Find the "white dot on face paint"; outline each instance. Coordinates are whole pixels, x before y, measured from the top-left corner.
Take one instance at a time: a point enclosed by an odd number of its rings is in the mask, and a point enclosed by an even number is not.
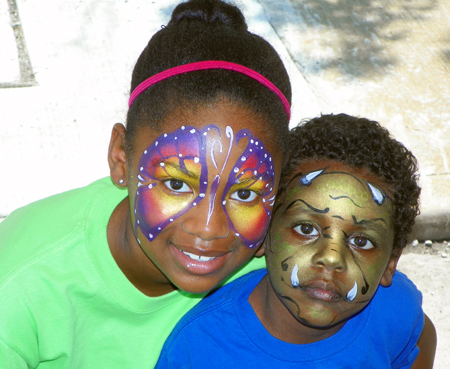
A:
[[[174,222],[173,221],[172,217],[171,219],[169,219],[170,222]]]
[[[199,158],[198,157],[194,157],[194,163],[199,163]]]
[[[149,184],[148,187],[150,190],[153,186],[153,184]]]
[[[191,129],[190,132],[191,134],[195,133],[195,129]]]
[[[149,234],[149,238],[153,238],[153,236],[150,232]]]
[[[198,204],[195,202],[194,201],[193,206],[196,206]]]
[[[175,137],[175,140],[177,140],[177,137]]]
[[[252,138],[250,141],[253,145],[254,141]]]
[[[166,134],[165,132],[164,137],[167,137],[167,133]]]
[[[234,169],[234,173],[238,173],[239,169],[240,168],[235,167]]]
[[[137,220],[137,224],[140,224],[140,222],[141,221]]]
[[[258,140],[257,142],[256,140],[255,145],[258,146],[259,144]]]
[[[246,159],[245,155],[244,157],[243,155],[241,158],[241,161],[245,161]]]
[[[199,196],[199,197],[203,197],[201,198],[205,197],[205,194],[204,193],[200,193]]]
[[[226,201],[224,201],[223,200],[222,205],[226,205]]]
[[[158,146],[158,141],[156,141],[155,144],[155,146]]]
[[[144,150],[144,154],[147,154],[147,150]]]
[[[160,166],[163,167],[166,165],[164,163],[160,163]]]
[[[158,227],[158,230],[161,230],[161,227]]]
[[[238,238],[240,235],[239,233],[235,233],[235,234]]]
[[[179,157],[182,157],[182,154],[180,152]]]
[[[143,171],[144,168],[142,167],[140,167],[140,171]]]
[[[185,126],[182,126],[181,129],[184,130],[185,130]]]

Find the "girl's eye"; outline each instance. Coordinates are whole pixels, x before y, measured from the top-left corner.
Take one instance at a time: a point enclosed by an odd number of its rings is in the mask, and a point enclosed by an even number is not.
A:
[[[184,182],[178,179],[170,179],[163,182],[166,187],[175,192],[184,193],[191,193],[192,191],[190,187]]]
[[[304,223],[293,228],[295,231],[301,235],[306,236],[315,236],[319,235],[319,232],[312,224]]]
[[[366,238],[361,236],[354,236],[349,239],[349,243],[353,246],[364,250],[372,249],[374,246],[372,242]]]
[[[230,198],[236,200],[246,202],[250,202],[254,200],[255,200],[258,195],[257,193],[251,190],[247,189],[240,189],[231,194]]]

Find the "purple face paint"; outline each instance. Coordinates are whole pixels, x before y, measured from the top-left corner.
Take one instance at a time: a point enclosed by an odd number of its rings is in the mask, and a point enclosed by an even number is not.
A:
[[[155,237],[169,224],[195,206],[204,198],[207,187],[207,178],[206,149],[205,138],[208,127],[201,131],[191,126],[184,126],[174,132],[163,134],[150,146],[146,149],[140,159],[138,177],[139,181],[134,204],[136,217],[135,224],[135,233],[139,228],[150,241]],[[188,195],[175,197],[167,194],[167,189],[164,179],[175,178],[183,180],[189,184],[198,195]]]
[[[182,127],[175,132],[163,134],[150,146],[146,149],[140,159],[138,177],[139,181],[134,205],[136,216],[135,233],[139,228],[150,242],[169,224],[199,204],[207,196],[209,204],[206,227],[215,211],[225,211],[230,228],[250,248],[258,246],[264,238],[269,222],[275,194],[274,190],[275,174],[271,155],[265,149],[264,145],[246,129],[239,131],[234,142],[233,130],[226,126],[225,135],[229,142],[222,136],[218,127],[211,125],[199,130],[190,126]],[[234,165],[229,165],[230,152],[239,157]],[[247,140],[247,146],[242,150],[237,147],[242,138]],[[218,193],[219,186],[225,177],[227,181],[223,192]],[[221,209],[215,209],[217,195],[221,197]],[[215,131],[216,139],[211,138],[210,131]],[[217,163],[219,158],[223,158],[220,169]],[[244,199],[235,193],[245,193]],[[245,197],[250,194],[250,201]],[[237,155],[236,150],[242,153]],[[208,171],[210,176],[208,183]]]

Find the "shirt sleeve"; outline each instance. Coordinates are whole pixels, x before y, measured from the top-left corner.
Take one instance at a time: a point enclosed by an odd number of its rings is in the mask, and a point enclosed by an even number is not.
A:
[[[424,314],[421,306],[422,304],[422,295],[413,282],[400,272],[396,272],[397,281],[397,285],[400,285],[402,289],[401,293],[402,293],[401,303],[402,307],[397,317],[397,327],[401,329],[405,327],[409,327],[408,331],[409,335],[408,339],[404,341],[405,343],[403,348],[398,356],[392,361],[392,368],[401,369],[405,369],[410,368],[418,356],[419,350],[417,346],[417,342],[422,332],[424,324]]]

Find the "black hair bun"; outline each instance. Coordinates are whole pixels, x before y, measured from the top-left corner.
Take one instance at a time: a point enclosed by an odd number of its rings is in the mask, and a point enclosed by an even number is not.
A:
[[[219,0],[191,0],[180,4],[174,9],[171,19],[167,26],[169,26],[185,20],[193,20],[202,21],[207,23],[225,25],[240,31],[247,31],[247,25],[244,17],[240,9],[232,5]]]

